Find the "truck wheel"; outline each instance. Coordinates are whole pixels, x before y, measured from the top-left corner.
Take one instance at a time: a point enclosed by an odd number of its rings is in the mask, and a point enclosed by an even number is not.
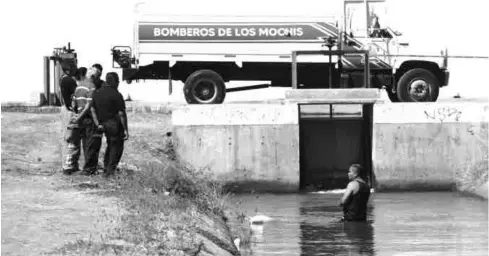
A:
[[[397,85],[397,96],[401,102],[433,102],[437,100],[439,93],[439,83],[437,79],[434,74],[429,71],[425,69],[420,68],[416,68],[408,71],[402,75]]]
[[[222,77],[217,73],[211,70],[198,70],[191,74],[186,80],[184,86],[184,93],[187,103],[192,104],[221,104],[224,100],[226,91],[225,87],[225,83]]]

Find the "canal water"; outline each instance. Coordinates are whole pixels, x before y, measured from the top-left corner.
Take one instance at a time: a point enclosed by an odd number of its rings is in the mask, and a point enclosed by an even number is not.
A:
[[[393,255],[488,255],[488,202],[477,198],[472,198],[449,192],[399,193],[373,193],[369,202],[368,223],[343,223],[338,221],[341,216],[341,209],[337,206],[342,195],[340,191],[336,193],[320,193],[285,195],[238,195],[232,198],[248,216],[263,215],[273,218],[262,225],[252,225],[253,235],[250,251],[243,251],[244,255]]]

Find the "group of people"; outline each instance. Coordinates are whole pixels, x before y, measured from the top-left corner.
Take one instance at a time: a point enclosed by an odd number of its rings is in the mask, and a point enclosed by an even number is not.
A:
[[[63,73],[60,83],[63,104],[70,113],[70,119],[66,129],[67,155],[62,168],[64,174],[69,175],[77,174],[89,176],[98,174],[98,161],[104,133],[105,134],[107,145],[103,161],[103,177],[110,177],[114,175],[124,150],[124,142],[129,136],[125,103],[122,94],[118,91],[119,79],[118,73],[110,72],[106,74],[105,81],[101,79],[103,69],[100,64],[94,64],[88,69],[84,67],[77,68],[72,65],[62,65]],[[79,168],[79,160],[82,150],[85,162],[81,171]]]

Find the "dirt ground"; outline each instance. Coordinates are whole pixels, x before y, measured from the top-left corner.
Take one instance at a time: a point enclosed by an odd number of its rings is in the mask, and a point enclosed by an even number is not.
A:
[[[73,179],[62,175],[60,171],[60,154],[57,145],[59,125],[57,114],[2,113],[1,124],[1,227],[2,242],[1,249],[2,255],[36,255],[51,254],[69,242],[86,241],[99,241],[104,238],[100,234],[107,234],[107,230],[114,226],[120,212],[118,199],[96,194],[98,177],[89,181],[82,178]]]

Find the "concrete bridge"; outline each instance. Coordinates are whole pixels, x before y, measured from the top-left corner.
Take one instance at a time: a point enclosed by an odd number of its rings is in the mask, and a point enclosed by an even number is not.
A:
[[[196,169],[205,169],[212,173],[216,179],[223,181],[239,190],[263,192],[297,192],[304,190],[344,188],[347,183],[347,169],[351,163],[360,163],[366,167],[373,185],[377,191],[396,190],[456,190],[472,193],[487,198],[488,148],[488,103],[392,103],[380,100],[380,91],[376,89],[339,89],[335,90],[291,90],[286,93],[286,99],[282,102],[262,104],[258,103],[209,105],[188,105],[177,107],[173,110],[172,119],[176,150],[178,158]]]

